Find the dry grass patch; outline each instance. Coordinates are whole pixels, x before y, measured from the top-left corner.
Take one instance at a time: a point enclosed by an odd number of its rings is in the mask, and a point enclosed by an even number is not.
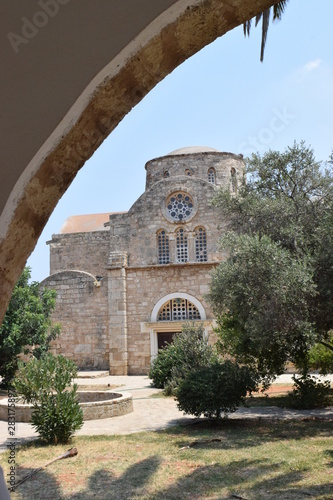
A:
[[[73,446],[77,446],[79,453],[77,457],[55,463],[21,486],[12,496],[13,500],[25,499],[82,500],[97,498],[101,500],[144,499],[149,500],[210,499],[230,499],[240,497],[250,500],[301,500],[308,499],[333,500],[333,448],[332,421],[311,420],[303,421],[270,421],[228,420],[215,425],[202,420],[199,424],[182,427],[174,427],[164,431],[140,433],[124,436],[112,436],[78,437],[73,440]],[[37,441],[17,450],[18,479],[65,451],[68,447],[41,446]],[[9,468],[4,454],[0,460],[6,472]]]

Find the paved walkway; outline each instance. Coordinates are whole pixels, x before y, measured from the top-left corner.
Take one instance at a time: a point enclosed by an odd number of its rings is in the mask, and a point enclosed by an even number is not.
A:
[[[132,393],[134,410],[132,413],[122,416],[105,419],[86,421],[77,434],[82,435],[101,435],[128,434],[136,432],[151,430],[157,430],[181,423],[186,424],[197,420],[192,417],[184,416],[182,412],[178,410],[176,402],[173,398],[151,398],[153,394],[158,394],[161,390],[150,387],[150,381],[147,376],[105,376],[96,378],[80,378],[76,380],[80,386],[96,385],[101,386],[118,386],[120,392]],[[333,407],[320,410],[306,410],[300,411],[290,410],[274,407],[265,407],[261,408],[241,408],[229,418],[279,418],[288,419],[312,416],[323,418],[333,418]],[[36,436],[36,434],[29,423],[16,423],[17,440],[21,443]],[[6,443],[8,437],[7,422],[0,421],[0,450],[5,449]],[[279,384],[287,384],[291,382],[291,375],[283,375],[275,382]],[[333,374],[329,377],[333,382]]]

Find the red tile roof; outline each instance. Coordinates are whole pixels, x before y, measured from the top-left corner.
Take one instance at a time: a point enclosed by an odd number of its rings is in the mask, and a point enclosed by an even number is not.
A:
[[[114,213],[124,213],[122,212],[113,212],[111,213],[91,214],[70,216],[64,223],[60,231],[60,234],[73,233],[83,232],[104,231],[109,229],[103,225],[109,221],[109,216]]]

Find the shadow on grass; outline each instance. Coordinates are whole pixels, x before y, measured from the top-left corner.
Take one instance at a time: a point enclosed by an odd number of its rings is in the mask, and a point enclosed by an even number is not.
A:
[[[17,488],[17,492],[22,499],[59,500],[65,499],[72,500],[89,500],[93,498],[101,500],[124,500],[134,498],[138,498],[150,478],[159,468],[161,460],[158,456],[152,456],[130,466],[120,478],[116,478],[110,470],[100,469],[91,474],[88,480],[88,488],[81,492],[67,495],[63,495],[58,480],[49,472],[43,470],[21,485]],[[35,469],[26,469],[20,468],[20,478],[24,477]],[[66,484],[72,481],[67,476]],[[71,485],[75,488],[75,478]]]
[[[325,456],[331,459],[332,459],[332,460],[328,465],[329,467],[333,467],[333,454],[333,450],[325,450],[324,453]]]
[[[291,439],[296,440],[314,437],[332,437],[332,419],[319,420],[311,418],[307,418],[302,420],[286,420],[262,419],[258,419],[224,419],[217,421],[205,419],[197,420],[190,424],[171,427],[156,432],[163,434],[183,438],[178,442],[179,448],[187,446],[197,439],[198,441],[194,446],[197,448],[216,448],[225,449],[260,446],[264,443]],[[210,439],[219,439],[219,442],[208,442]]]
[[[205,499],[211,497],[223,499],[230,498],[234,495],[245,498],[269,500],[316,498],[327,499],[332,499],[333,489],[332,483],[303,487],[299,485],[305,471],[294,471],[278,473],[282,464],[277,463],[273,465],[262,460],[239,460],[224,466],[217,464],[205,466],[200,466],[194,471],[176,481],[171,485],[159,491],[151,492],[148,482],[161,465],[161,457],[153,456],[129,466],[121,477],[115,478],[111,472],[104,469],[97,470],[89,477],[87,489],[79,493],[63,495],[54,477],[46,471],[41,471],[38,476],[25,483],[20,491],[22,499],[69,500],[89,500],[98,498],[100,500],[127,500],[134,499],[157,500],[175,500],[187,498],[196,499]],[[248,485],[248,480],[256,481],[254,486]],[[26,468],[25,473],[30,472]]]
[[[232,498],[232,494],[245,498],[269,500],[297,500],[308,498],[333,499],[333,483],[317,484],[315,478],[312,486],[304,487],[301,482],[308,472],[305,468],[294,470],[288,469],[284,462],[253,459],[234,460],[226,464],[214,463],[203,465],[201,460],[190,459],[195,469],[188,470],[187,451],[179,449],[190,444],[201,453],[200,449],[218,449],[223,453],[232,448],[249,448],[272,442],[305,438],[332,436],[332,421],[266,421],[230,420],[215,423],[201,419],[197,424],[170,428],[156,433],[164,436],[167,443],[170,438],[178,449],[175,460],[180,463],[186,475],[174,480],[169,470],[169,484],[159,489],[157,481],[157,472],[163,472],[163,458],[156,454],[131,464],[121,476],[116,476],[111,468],[106,468],[101,462],[99,469],[90,474],[84,490],[76,493],[62,494],[61,483],[66,484],[68,489],[77,490],[84,485],[78,483],[75,475],[64,474],[55,476],[49,471],[42,471],[17,489],[19,499],[54,500],[89,500],[97,498],[101,500],[129,500],[133,499],[158,500],[176,500],[184,498],[205,499],[212,497],[222,499]],[[333,467],[333,450],[327,449],[322,451],[322,457],[327,461],[327,467]],[[34,441],[26,447],[41,447],[41,442]],[[32,469],[21,469],[20,478],[29,473]],[[221,441],[208,442],[216,437]]]
[[[32,477],[17,487],[16,491],[20,499],[43,499],[41,498],[57,500],[62,499],[62,492],[54,476],[50,473],[44,470],[42,470]],[[17,480],[19,480],[33,472],[36,469],[30,468],[21,468],[18,470],[19,474]]]
[[[111,472],[101,469],[92,474],[89,479],[88,491],[69,496],[70,500],[87,500],[91,498],[97,498],[103,500],[124,500],[138,497],[151,477],[157,470],[160,466],[161,460],[158,456],[152,456],[130,466],[120,478],[114,478]]]

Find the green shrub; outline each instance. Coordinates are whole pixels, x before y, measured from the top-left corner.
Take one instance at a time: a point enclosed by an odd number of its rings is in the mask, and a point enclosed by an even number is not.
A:
[[[78,370],[74,362],[62,356],[56,356],[48,353],[39,359],[32,359],[25,364],[20,361],[19,370],[13,384],[18,395],[22,395],[24,400],[33,405],[33,411],[31,422],[43,440],[49,443],[67,443],[77,429],[83,426],[83,414],[77,398],[77,384],[70,385]]]
[[[315,377],[307,374],[307,375],[297,378],[293,375],[294,389],[289,395],[289,404],[292,408],[301,409],[309,409],[322,408],[328,406],[330,403],[330,381],[321,382]]]
[[[258,378],[254,372],[246,366],[240,366],[236,363],[228,360],[223,363],[217,362],[210,366],[189,372],[184,379],[179,385],[176,395],[179,409],[185,413],[199,417],[202,415],[209,418],[220,419],[223,412],[226,417],[228,413],[236,411],[248,393],[258,390]]]
[[[155,387],[164,388],[166,394],[174,394],[179,384],[184,378],[189,371],[210,365],[216,361],[217,357],[212,347],[208,344],[208,340],[204,333],[203,327],[188,323],[184,325],[182,332],[176,335],[172,343],[159,350],[157,357],[152,361],[149,376],[152,380],[152,383]]]
[[[38,432],[43,440],[49,443],[67,443],[71,438],[77,429],[82,428],[83,420],[82,410],[79,405],[77,399],[77,388],[75,387],[71,390],[55,394],[41,400],[41,402],[34,411],[32,415],[31,422]]]
[[[177,356],[176,350],[174,344],[169,344],[159,350],[156,358],[152,360],[149,373],[149,378],[152,379],[152,386],[163,389],[169,380],[171,380],[172,370],[173,366],[176,364]]]
[[[308,362],[312,370],[319,370],[321,374],[327,374],[333,372],[333,352],[329,349],[321,344],[316,344],[309,350],[309,358]],[[333,347],[333,334],[332,331],[327,341],[328,346],[330,343]]]

